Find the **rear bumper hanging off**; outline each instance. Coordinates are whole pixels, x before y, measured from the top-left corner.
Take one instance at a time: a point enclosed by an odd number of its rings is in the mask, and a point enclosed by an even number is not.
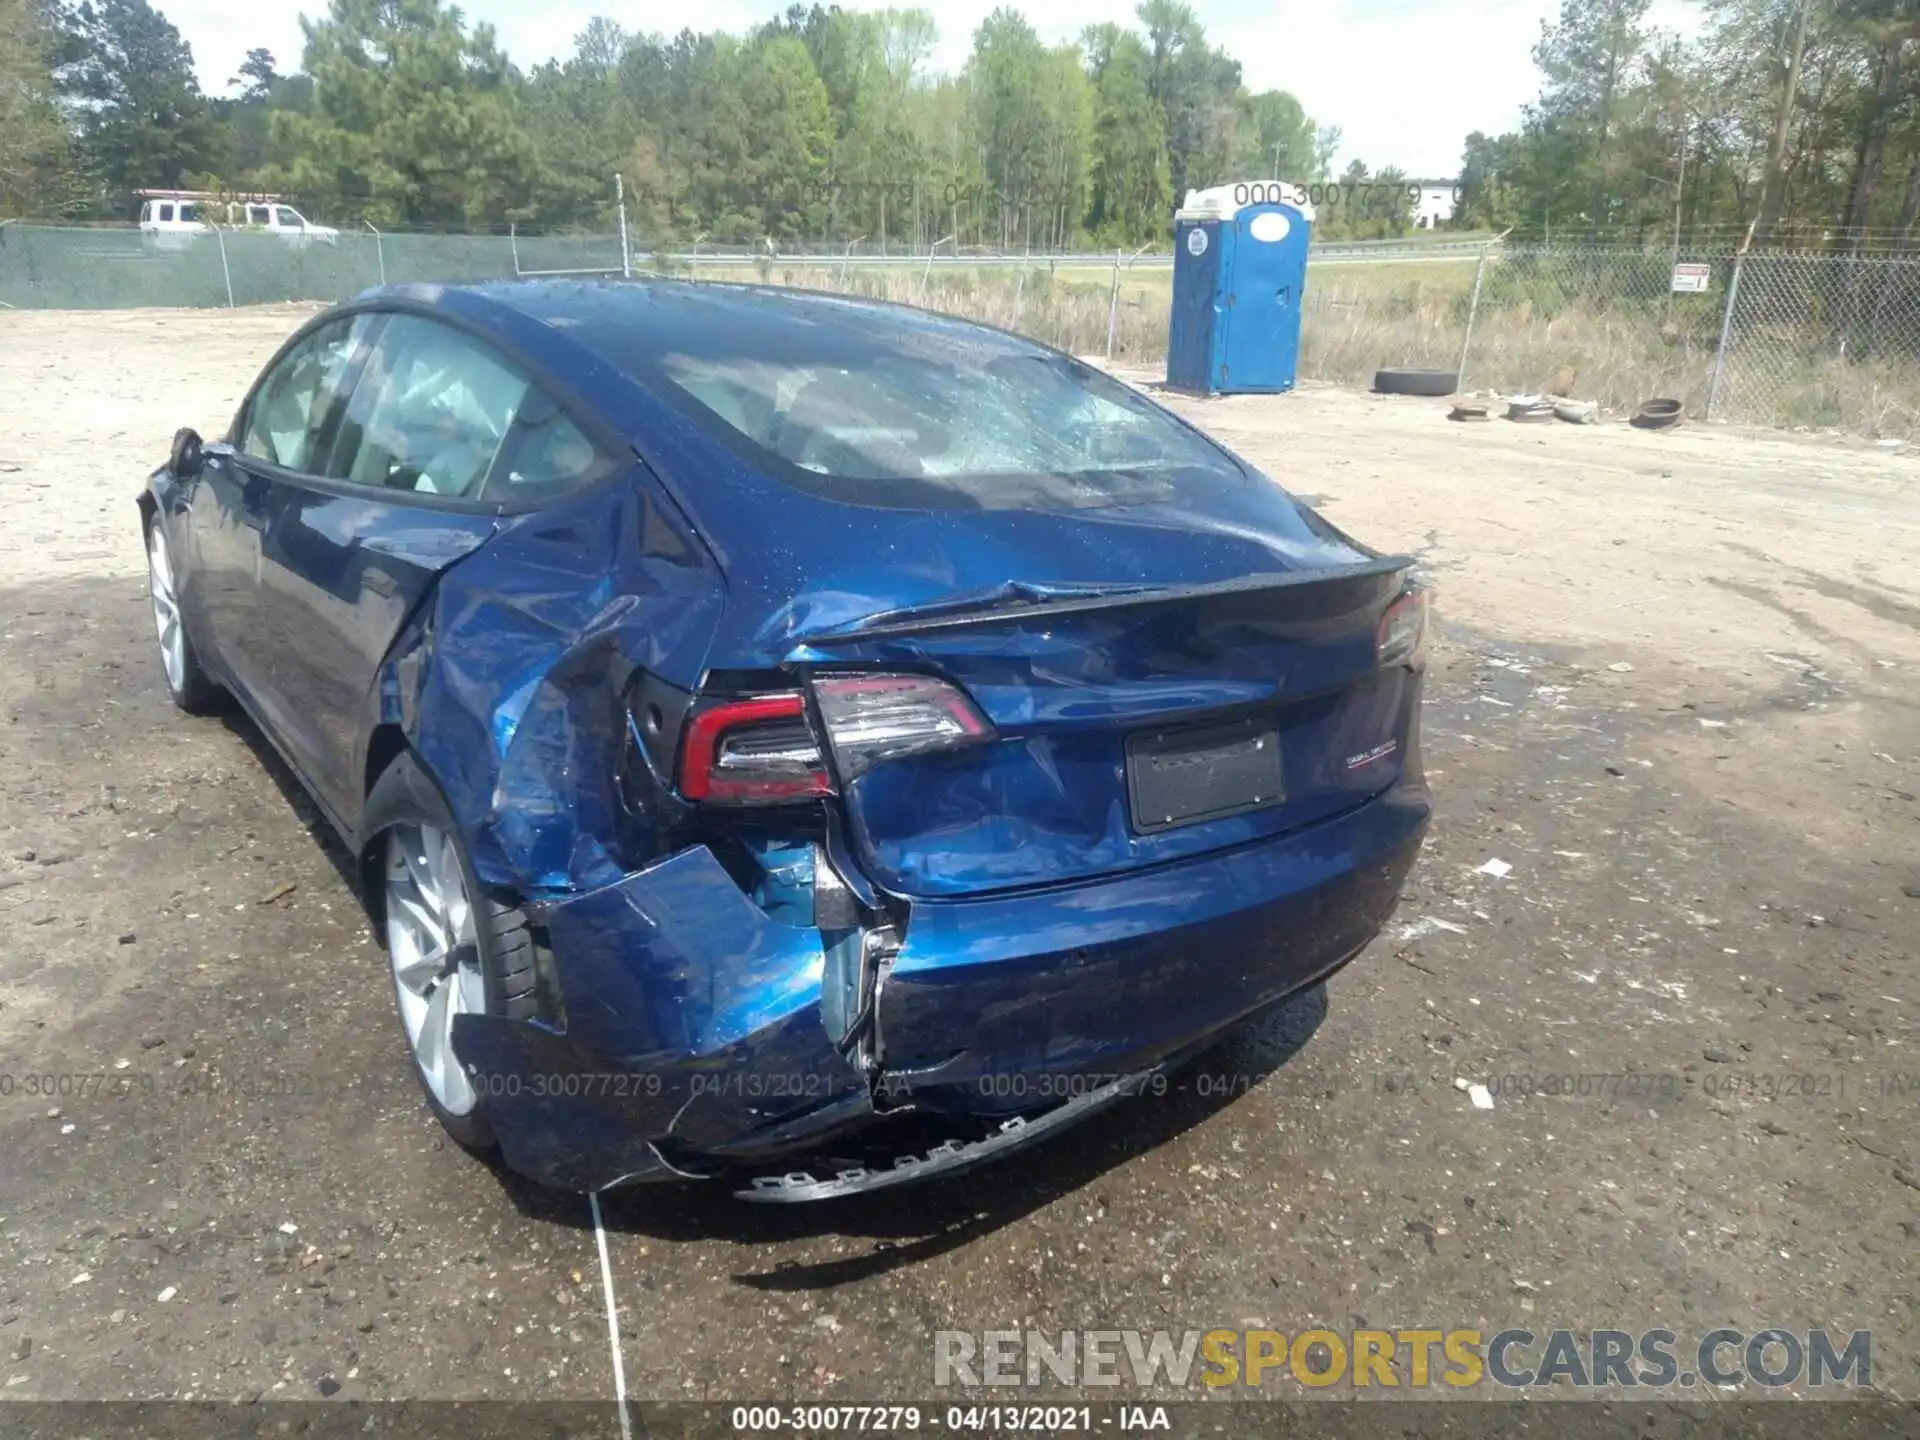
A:
[[[875,1009],[879,1074],[866,1076],[834,1046],[821,1020],[821,933],[770,920],[705,848],[690,849],[606,887],[541,908],[567,1027],[465,1014],[455,1021],[454,1049],[473,1074],[508,1165],[552,1185],[589,1190],[680,1175],[760,1177],[740,1192],[753,1200],[814,1200],[954,1173],[1024,1145],[1105,1108],[1144,1077],[1187,1056],[1241,1017],[1317,980],[1366,944],[1390,913],[1427,823],[1425,790],[1404,785],[1334,819],[1278,840],[1131,875],[1030,894],[912,905],[901,950],[882,979]],[[821,1153],[832,1139],[906,1109],[967,1119],[969,1135],[885,1168],[865,1167],[820,1179],[785,1158]]]

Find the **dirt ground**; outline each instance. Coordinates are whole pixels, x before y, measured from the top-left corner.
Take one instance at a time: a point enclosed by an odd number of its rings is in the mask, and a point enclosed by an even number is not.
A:
[[[1715,430],[1449,423],[1440,404],[1332,391],[1173,404],[1371,545],[1417,552],[1437,586],[1441,623],[1425,730],[1437,821],[1396,920],[1331,986],[1233,1039],[1161,1100],[1141,1099],[970,1181],[811,1209],[761,1210],[704,1190],[644,1190],[606,1196],[607,1283],[587,1202],[499,1176],[440,1138],[408,1075],[383,962],[318,817],[245,721],[189,720],[163,694],[132,497],[179,424],[222,433],[249,380],[304,310],[0,314],[0,911],[12,941],[0,1008],[0,1397],[610,1399],[605,1283],[612,1284],[626,1388],[637,1399],[899,1400],[930,1396],[934,1330],[1367,1326],[1871,1330],[1876,1388],[1920,1395],[1920,685],[1920,462],[1909,454]],[[1455,1079],[1487,1084],[1494,1108],[1477,1109]]]

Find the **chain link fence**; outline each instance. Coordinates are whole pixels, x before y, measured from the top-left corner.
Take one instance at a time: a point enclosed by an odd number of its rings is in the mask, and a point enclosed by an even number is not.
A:
[[[1688,415],[1718,421],[1899,439],[1920,438],[1920,259],[1797,253],[1489,245],[1476,257],[1382,257],[1375,263],[1330,262],[1311,266],[1303,315],[1301,378],[1363,386],[1378,366],[1403,365],[1460,370],[1462,389],[1503,395],[1550,394],[1598,402],[1605,411],[1626,415],[1652,397],[1678,399]]]
[[[1673,253],[1597,247],[1558,248],[1487,245],[1480,252],[1426,258],[1414,254],[1363,264],[1344,261],[1310,266],[1303,313],[1300,377],[1363,387],[1380,366],[1406,366],[1460,371],[1461,389],[1502,394],[1553,394],[1599,402],[1604,409],[1629,411],[1653,395],[1681,398],[1694,415],[1704,414],[1733,256],[1682,252],[1678,258],[1706,286],[1704,293],[1672,293]]]
[[[294,301],[334,302],[383,283],[479,281],[554,272],[620,273],[622,260],[619,236],[543,236],[383,233],[367,228],[324,239],[236,230],[154,236],[127,228],[59,228],[11,224],[0,226],[0,303],[12,308],[97,309],[148,307],[203,308]]]
[[[1324,248],[1311,259],[1303,300],[1299,379],[1363,387],[1383,365],[1459,369],[1462,389],[1581,398],[1623,415],[1651,397],[1675,397],[1693,417],[1904,439],[1920,435],[1920,259],[1488,244]],[[0,223],[0,307],[26,308],[208,307],[343,299],[378,283],[474,281],[559,274],[691,273],[852,293],[928,306],[1020,331],[1078,354],[1105,354],[1122,364],[1153,365],[1164,358],[1172,284],[1166,256],[908,256],[863,254],[857,246],[820,247],[820,253],[701,252],[601,235],[542,236],[353,232],[303,241],[243,230],[157,238],[129,229],[47,227]]]
[[[1920,259],[1816,254],[1757,254],[1741,258],[1725,325],[1726,344],[1712,411],[1714,418],[1905,439],[1920,433]]]
[[[1727,253],[1651,252],[1591,247],[1561,249],[1517,248],[1489,252],[1480,271],[1480,292],[1469,337],[1463,337],[1462,384],[1503,393],[1545,393],[1598,402],[1605,410],[1630,412],[1650,397],[1680,399],[1689,415],[1704,415],[1733,260]],[[1672,277],[1680,266],[1701,289],[1675,294]]]

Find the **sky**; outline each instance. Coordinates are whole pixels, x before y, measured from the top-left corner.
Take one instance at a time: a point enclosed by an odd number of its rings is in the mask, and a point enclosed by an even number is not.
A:
[[[1359,159],[1375,170],[1395,165],[1412,177],[1440,179],[1456,175],[1464,136],[1475,130],[1497,133],[1513,128],[1539,88],[1530,53],[1544,20],[1558,13],[1559,0],[1317,0],[1312,6],[1283,7],[1272,0],[1192,0],[1211,42],[1240,60],[1249,90],[1288,89],[1316,122],[1342,130],[1338,165]],[[745,30],[785,9],[784,0],[707,0],[693,11],[668,11],[611,0],[550,0],[537,6],[514,0],[467,0],[461,7],[470,20],[492,22],[508,55],[525,67],[571,51],[573,37],[594,14],[607,14],[631,31],[676,31],[691,20],[701,29]],[[303,42],[297,16],[324,10],[314,0],[154,0],[192,47],[203,90],[224,95],[247,48],[270,48],[282,70],[296,69]],[[1016,5],[1048,43],[1071,41],[1091,22],[1132,20],[1132,5],[1121,0],[1004,0]],[[951,71],[964,65],[974,29],[1001,0],[946,0],[927,6],[939,17],[940,39],[932,64]],[[1685,30],[1699,15],[1693,0],[1655,0],[1648,20],[1664,28]],[[884,8],[843,0],[846,9]]]

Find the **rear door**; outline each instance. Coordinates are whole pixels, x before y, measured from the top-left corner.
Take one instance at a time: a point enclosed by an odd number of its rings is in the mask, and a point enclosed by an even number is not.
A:
[[[341,818],[358,813],[375,676],[407,619],[428,595],[438,575],[483,544],[496,530],[498,513],[553,495],[604,472],[603,459],[570,418],[549,403],[524,372],[472,335],[421,316],[389,316],[347,402],[320,473],[281,488],[263,547],[263,587],[277,640],[272,683],[300,763],[324,802]]]

